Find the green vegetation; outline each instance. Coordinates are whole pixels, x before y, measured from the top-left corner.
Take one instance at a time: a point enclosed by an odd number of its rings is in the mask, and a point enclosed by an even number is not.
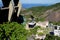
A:
[[[10,23],[8,22],[9,23],[0,24],[0,40],[26,40],[27,36],[28,36],[28,32],[25,28],[23,24],[21,24],[21,25],[15,22]]]
[[[33,7],[26,10],[27,11],[32,11],[34,15],[37,14],[35,15],[40,15],[44,14],[44,12],[48,10],[56,7],[59,8],[60,7],[60,3],[55,4],[50,6],[45,6]],[[57,10],[58,10],[58,9],[57,8]]]
[[[39,35],[40,36],[46,35],[45,34],[41,32],[37,34]]]
[[[47,33],[45,40],[60,40],[60,37],[48,34]]]
[[[29,31],[25,29],[25,24],[19,24],[15,22],[10,23],[8,22],[6,23],[0,24],[0,40],[26,40],[27,38],[28,37],[33,34],[33,35],[37,34],[37,31],[37,30],[41,29],[39,30],[45,30],[43,31],[45,32],[41,33],[42,32],[38,33],[38,35],[42,36],[43,35],[48,34],[49,29],[48,28],[44,29],[46,28],[42,28],[39,26],[37,26],[32,29],[29,30]],[[54,39],[60,40],[60,37],[58,37],[51,35],[47,35],[45,39],[46,40],[56,40]]]
[[[49,34],[50,28],[42,28],[39,26],[37,26],[32,29],[30,29],[30,33],[35,35],[41,33],[42,34],[46,34],[44,35]],[[40,30],[41,31],[42,29],[43,33],[39,32],[36,31]]]
[[[26,40],[27,38],[28,37],[33,34],[33,35],[37,34],[37,30],[39,29],[43,30],[45,28],[41,28],[40,26],[33,27],[35,28],[29,30],[29,31],[25,29],[25,24],[19,24],[15,22],[10,23],[8,22],[6,23],[0,24],[0,40]],[[39,33],[39,35],[43,35],[43,33]]]
[[[40,17],[36,18],[35,19],[36,22],[43,21],[41,22],[45,21],[45,18],[38,18]]]
[[[44,21],[46,17],[47,17],[50,12],[47,12],[48,11],[52,10],[51,14],[52,13],[56,11],[60,10],[60,3],[55,4],[50,6],[44,6],[34,7],[27,9],[23,12],[22,13],[24,14],[28,13],[29,14],[24,16],[27,18],[28,21],[29,15],[32,15],[34,16],[36,21],[42,21],[43,20]],[[47,13],[47,15],[45,14]],[[30,14],[29,13],[30,11]]]
[[[59,25],[60,27],[60,22],[49,22],[52,23],[54,25]]]
[[[39,28],[41,27],[37,26],[32,29],[30,29],[30,33],[35,35],[37,32],[38,28]]]

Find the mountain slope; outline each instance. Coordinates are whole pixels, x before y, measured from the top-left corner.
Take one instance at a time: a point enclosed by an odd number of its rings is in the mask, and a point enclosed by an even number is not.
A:
[[[29,15],[33,15],[37,21],[48,20],[49,21],[56,22],[60,21],[60,3],[55,4],[50,6],[44,6],[34,7],[27,9],[23,12],[21,13],[26,14],[27,14],[26,17],[29,16]],[[28,18],[29,18],[30,17],[28,17]]]

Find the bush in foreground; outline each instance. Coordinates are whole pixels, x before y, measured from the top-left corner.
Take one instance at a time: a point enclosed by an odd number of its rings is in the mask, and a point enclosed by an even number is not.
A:
[[[28,32],[24,27],[24,25],[21,25],[17,23],[13,22],[12,23],[8,23],[0,24],[0,40],[26,40],[28,33]]]

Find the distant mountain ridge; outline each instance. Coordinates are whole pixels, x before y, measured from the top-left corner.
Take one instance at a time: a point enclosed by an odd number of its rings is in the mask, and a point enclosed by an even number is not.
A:
[[[49,6],[49,4],[22,4],[22,7],[25,8],[29,8],[39,6]]]

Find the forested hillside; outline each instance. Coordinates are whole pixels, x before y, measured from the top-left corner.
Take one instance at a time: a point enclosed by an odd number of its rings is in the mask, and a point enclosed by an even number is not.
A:
[[[55,3],[57,4],[54,4],[50,6],[44,6],[34,7],[27,9],[26,8],[24,12],[23,10],[22,13],[23,15],[24,13],[25,17],[29,18],[30,15],[33,15],[35,17],[36,21],[48,20],[51,21],[60,21],[60,17],[59,19],[60,15],[60,3]]]

